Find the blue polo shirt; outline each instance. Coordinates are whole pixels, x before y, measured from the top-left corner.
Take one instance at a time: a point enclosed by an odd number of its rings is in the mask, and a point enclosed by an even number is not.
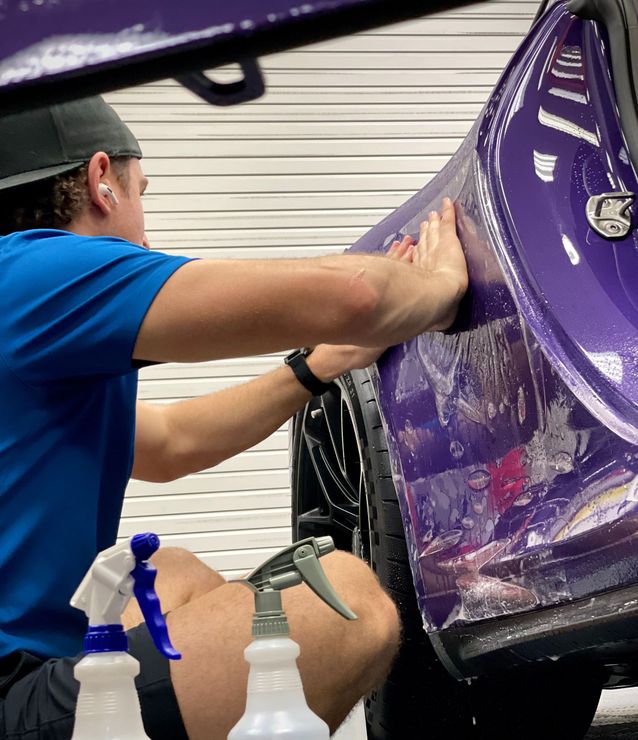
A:
[[[0,237],[0,657],[20,648],[45,657],[72,655],[80,651],[87,618],[68,603],[97,552],[115,543],[124,492],[133,463],[137,373],[132,366],[132,353],[142,320],[161,286],[188,259],[150,251],[117,238],[79,236],[58,230],[33,230]]]

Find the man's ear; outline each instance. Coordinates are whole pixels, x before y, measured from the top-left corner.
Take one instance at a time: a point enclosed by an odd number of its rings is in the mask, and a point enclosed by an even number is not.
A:
[[[95,206],[106,216],[110,215],[115,204],[113,198],[110,198],[108,192],[100,188],[100,184],[107,184],[110,188],[110,183],[107,175],[110,171],[110,160],[107,154],[103,152],[97,152],[91,158],[88,164],[88,171],[87,176],[89,195],[92,204]]]

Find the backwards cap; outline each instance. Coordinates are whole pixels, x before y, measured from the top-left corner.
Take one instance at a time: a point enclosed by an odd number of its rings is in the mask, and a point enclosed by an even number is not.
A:
[[[141,158],[142,152],[135,137],[111,107],[100,96],[83,99],[0,117],[0,191],[46,179],[72,170],[85,163],[98,151],[103,151],[111,157],[126,156]]]

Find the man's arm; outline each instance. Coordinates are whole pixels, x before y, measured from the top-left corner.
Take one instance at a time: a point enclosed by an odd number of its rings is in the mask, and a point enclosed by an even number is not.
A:
[[[455,229],[454,206],[446,200],[440,221],[437,214],[431,214],[429,231],[437,236],[428,242],[426,221],[422,229],[413,264],[367,255],[344,255],[314,259],[245,261],[195,261],[182,266],[164,285],[148,311],[139,333],[134,352],[134,359],[150,361],[197,361],[270,352],[301,345],[315,345],[323,342],[356,344],[366,346],[386,346],[400,342],[428,330],[448,328],[467,285],[466,266]]]
[[[301,384],[288,366],[282,366],[251,381],[198,398],[161,406],[138,402],[137,409],[133,478],[155,482],[164,482],[211,467],[253,446],[270,435],[306,404],[312,395]],[[366,367],[374,361],[381,350],[352,347],[319,345],[307,359],[309,367],[320,380],[328,382],[354,367]]]
[[[174,404],[159,406],[138,402],[133,477],[154,482],[163,482],[211,467],[261,441],[275,431],[310,399],[310,394],[298,380],[288,366],[283,366],[250,382],[202,397]],[[316,347],[306,361],[311,370],[322,382],[329,382],[350,369],[367,367],[377,359],[384,348],[364,348],[356,346],[323,344]],[[386,255],[391,259],[411,262],[413,258],[413,245],[407,236],[401,243],[395,241]]]

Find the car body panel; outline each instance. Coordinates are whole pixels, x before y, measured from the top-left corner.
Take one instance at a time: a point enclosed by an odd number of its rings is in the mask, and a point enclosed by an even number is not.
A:
[[[638,184],[624,145],[608,67],[606,35],[597,24],[574,17],[562,3],[553,7],[537,24],[513,58],[469,136],[444,170],[421,191],[354,245],[356,251],[382,251],[397,234],[417,234],[419,221],[448,194],[457,202],[458,231],[468,260],[471,287],[456,325],[450,332],[426,334],[389,351],[378,364],[375,382],[386,431],[420,609],[428,632],[560,604],[637,582],[638,561],[638,475],[636,289],[638,244],[634,232],[614,241],[599,235],[587,224],[586,207],[591,195],[638,190]]]
[[[170,0],[140,0],[124,3],[114,0],[0,0],[0,19],[3,41],[0,51],[0,99],[3,111],[115,89],[134,84],[183,74],[243,60],[321,40],[472,3],[478,0],[432,0],[425,5],[419,0],[313,0],[309,3],[290,0],[238,0],[234,2],[187,0],[177,3]]]

